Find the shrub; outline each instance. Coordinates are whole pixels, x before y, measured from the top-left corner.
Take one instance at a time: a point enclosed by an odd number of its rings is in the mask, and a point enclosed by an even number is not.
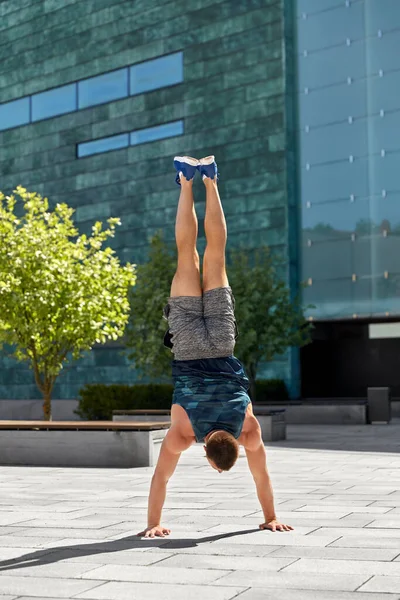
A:
[[[151,384],[117,385],[91,384],[81,388],[78,409],[74,412],[83,419],[92,420],[111,420],[113,410],[157,409],[169,409],[171,406],[173,388],[172,384]]]
[[[287,389],[284,381],[280,379],[262,379],[260,380],[256,380],[256,399],[255,403],[265,403],[271,401],[287,401],[289,397]]]

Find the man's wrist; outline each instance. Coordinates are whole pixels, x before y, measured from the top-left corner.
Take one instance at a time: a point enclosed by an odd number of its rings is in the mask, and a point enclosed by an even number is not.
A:
[[[277,520],[277,516],[274,514],[272,515],[264,515],[265,521],[265,522],[269,522],[273,520]]]

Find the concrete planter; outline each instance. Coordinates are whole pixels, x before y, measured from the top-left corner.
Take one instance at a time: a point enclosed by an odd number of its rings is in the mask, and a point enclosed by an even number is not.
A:
[[[13,466],[21,465],[28,466],[87,467],[102,467],[125,468],[154,466],[157,461],[161,445],[169,426],[166,422],[150,426],[146,424],[132,424],[116,429],[116,424],[109,422],[110,426],[104,426],[104,422],[99,422],[98,431],[92,426],[90,430],[80,429],[78,422],[75,429],[65,429],[60,421],[58,430],[53,421],[49,430],[41,421],[38,429],[33,423],[22,422],[25,426],[21,429],[15,420],[12,426],[3,420],[0,429],[0,465]]]
[[[0,420],[39,420],[43,418],[43,399],[31,400],[12,400],[0,399]],[[59,421],[77,421],[81,418],[73,412],[79,407],[77,400],[68,400],[52,399],[52,419]]]
[[[277,441],[286,439],[285,409],[279,409],[261,405],[253,404],[253,412],[257,419],[260,425],[262,434],[262,438],[264,442]]]
[[[400,401],[398,400],[392,400],[391,404],[392,418],[400,419]]]
[[[286,409],[285,418],[287,424],[348,424],[355,425],[367,423],[367,405],[366,401],[359,400],[339,401],[317,401],[295,402],[279,406]],[[277,405],[266,405],[266,407],[272,410],[276,409]]]

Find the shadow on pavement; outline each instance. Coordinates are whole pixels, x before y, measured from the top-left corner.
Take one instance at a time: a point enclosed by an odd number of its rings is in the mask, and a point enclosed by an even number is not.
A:
[[[176,549],[192,548],[201,544],[215,541],[226,538],[257,532],[264,535],[267,530],[261,530],[258,528],[233,532],[198,538],[178,539],[158,538],[144,540],[135,536],[131,536],[116,540],[98,542],[91,544],[50,548],[29,553],[17,558],[9,559],[0,561],[0,572],[16,569],[54,563],[63,560],[71,558],[80,558],[97,554],[142,548],[146,549],[151,545],[152,548],[163,547],[161,548]]]

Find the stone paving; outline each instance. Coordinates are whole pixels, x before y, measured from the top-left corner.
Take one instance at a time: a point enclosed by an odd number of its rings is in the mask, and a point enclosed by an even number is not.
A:
[[[0,467],[0,600],[39,598],[53,599],[70,598],[105,600],[194,600],[198,598],[254,600],[400,600],[400,424],[393,423],[388,426],[288,426],[288,441],[267,444],[268,465],[273,483],[278,517],[295,528],[293,532],[259,531],[262,516],[244,452],[231,472],[220,474],[208,467],[201,444],[197,444],[184,453],[169,486],[162,524],[171,528],[171,536],[163,539],[139,539],[135,534],[145,527],[148,490],[153,468],[121,470],[9,467]]]

